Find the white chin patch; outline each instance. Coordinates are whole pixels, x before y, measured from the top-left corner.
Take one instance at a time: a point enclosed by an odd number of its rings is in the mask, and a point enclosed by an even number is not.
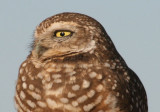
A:
[[[93,39],[88,45],[87,43],[87,46],[83,49],[78,50],[81,52],[93,52],[96,47],[95,42]]]

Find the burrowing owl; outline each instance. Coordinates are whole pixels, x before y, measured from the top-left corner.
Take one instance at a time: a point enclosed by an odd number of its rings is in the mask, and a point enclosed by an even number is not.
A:
[[[20,67],[18,79],[16,89],[15,102],[18,112],[148,112],[146,92],[144,88],[138,77],[136,75],[126,64],[115,48],[110,38],[104,29],[101,24],[94,19],[85,15],[76,13],[62,13],[48,18],[41,23],[36,29],[34,35],[34,40],[32,50],[30,54]]]

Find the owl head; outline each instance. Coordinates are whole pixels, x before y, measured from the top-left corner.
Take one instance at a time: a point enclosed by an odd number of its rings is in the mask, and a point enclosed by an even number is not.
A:
[[[92,53],[99,45],[105,41],[108,36],[101,24],[94,19],[88,16],[82,14],[76,13],[62,13],[48,18],[41,22],[37,27],[34,34],[35,40],[34,38],[34,43],[32,52],[34,56],[38,58],[43,60],[49,58],[57,58],[70,56],[77,55],[85,53]]]

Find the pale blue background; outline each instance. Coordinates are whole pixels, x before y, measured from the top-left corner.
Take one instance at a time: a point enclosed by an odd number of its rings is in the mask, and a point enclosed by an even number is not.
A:
[[[159,98],[160,92],[160,0],[95,0],[32,0],[0,0],[0,77],[0,112],[15,112],[13,100],[16,79],[17,79],[18,70],[21,63],[26,57],[29,53],[29,45],[32,40],[33,31],[38,24],[47,17],[51,16],[57,13],[69,11],[83,13],[93,17],[99,21],[103,25],[113,41],[121,55],[126,61],[130,68],[134,70],[138,75],[143,83],[146,89],[148,96],[149,104],[149,108],[150,112],[159,112],[160,102],[159,104],[160,96]]]

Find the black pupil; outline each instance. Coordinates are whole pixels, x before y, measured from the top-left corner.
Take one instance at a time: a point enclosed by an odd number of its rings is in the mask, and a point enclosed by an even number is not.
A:
[[[64,36],[65,34],[66,33],[62,32],[61,31],[60,36]]]

